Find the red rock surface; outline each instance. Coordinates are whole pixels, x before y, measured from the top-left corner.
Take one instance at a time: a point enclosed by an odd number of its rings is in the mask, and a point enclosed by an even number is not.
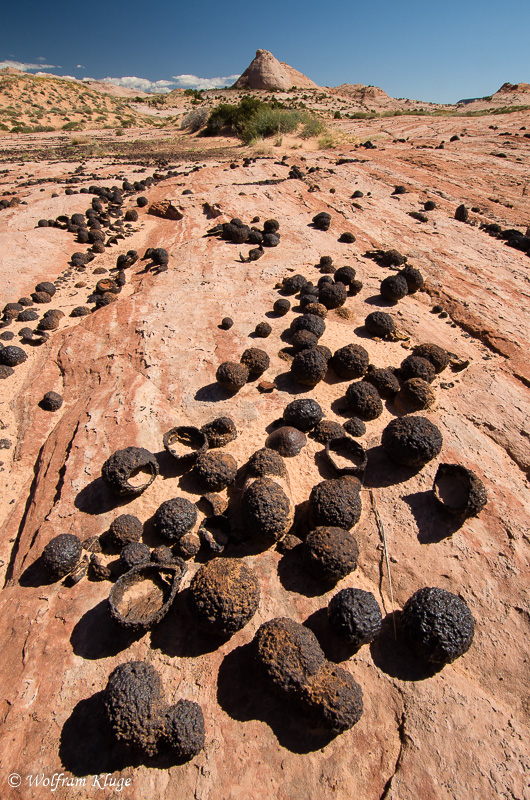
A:
[[[132,235],[65,280],[52,302],[67,314],[45,345],[26,348],[29,358],[0,387],[2,432],[14,445],[1,453],[3,476],[1,557],[4,563],[0,639],[2,643],[2,797],[43,798],[43,788],[28,786],[27,775],[60,773],[81,778],[104,772],[132,780],[123,796],[141,798],[165,795],[205,799],[254,797],[430,800],[528,796],[529,529],[530,411],[529,398],[528,257],[472,226],[453,220],[460,203],[481,208],[470,217],[524,230],[530,219],[525,168],[530,142],[515,134],[529,117],[511,116],[468,120],[408,119],[339,123],[349,141],[375,141],[376,151],[344,145],[340,151],[287,153],[289,165],[320,168],[307,179],[267,185],[264,181],[287,176],[288,170],[269,157],[230,171],[227,162],[207,161],[195,172],[166,180],[146,192],[150,203],[171,199],[185,214],[180,222],[154,218],[141,209]],[[365,287],[345,303],[349,314],[329,312],[322,342],[332,350],[351,342],[362,343],[376,366],[396,366],[419,342],[432,341],[470,363],[462,372],[448,369],[433,381],[438,404],[425,415],[439,426],[445,439],[440,457],[411,477],[387,463],[378,446],[382,429],[396,413],[390,404],[362,438],[369,451],[361,520],[354,530],[360,547],[358,570],[321,596],[292,559],[273,550],[244,556],[260,577],[262,600],[252,621],[221,646],[196,634],[182,594],[159,628],[131,642],[112,626],[106,606],[110,583],[33,585],[31,566],[53,535],[72,532],[84,539],[104,532],[117,514],[130,513],[147,522],[163,500],[178,495],[198,499],[185,476],[179,476],[163,454],[162,434],[176,424],[202,425],[222,413],[233,417],[240,436],[226,448],[241,464],[266,441],[266,428],[295,396],[316,398],[329,419],[341,420],[337,404],[348,384],[331,378],[311,390],[289,384],[281,334],[295,315],[272,319],[273,334],[262,343],[272,361],[262,380],[275,381],[277,390],[262,394],[254,381],[229,399],[215,386],[215,370],[222,361],[238,359],[278,295],[273,286],[286,275],[300,272],[316,283],[320,255],[354,266]],[[389,618],[382,639],[341,663],[363,687],[365,713],[355,728],[327,742],[318,739],[256,688],[245,647],[262,621],[283,615],[311,625],[326,642],[321,610],[338,588],[356,586],[373,592],[387,614],[391,612],[389,585],[374,507],[383,523],[389,547],[396,609],[421,586],[439,586],[463,596],[476,620],[475,642],[465,656],[428,678],[394,641]],[[188,764],[167,767],[124,760],[110,742],[99,715],[99,697],[114,666],[130,659],[146,659],[159,670],[170,702],[182,697],[201,703],[206,719],[206,749]],[[57,279],[78,246],[66,231],[34,228],[38,218],[85,211],[90,195],[51,197],[48,185],[17,191],[29,205],[0,211],[0,282],[6,303],[32,291],[36,281]],[[390,272],[361,255],[371,248],[396,248],[424,273],[428,288],[389,309],[405,339],[386,343],[365,338],[361,327],[366,314],[378,308],[379,281]],[[475,471],[487,486],[489,501],[482,513],[457,529],[437,512],[430,489],[439,461],[461,463]],[[95,266],[113,267],[120,251],[163,246],[170,252],[169,270],[156,276],[139,261],[127,271],[127,283],[117,302],[77,321],[68,316],[96,284]],[[133,444],[160,454],[161,474],[144,494],[118,506],[101,481],[101,466],[111,452]],[[221,207],[221,220],[279,219],[281,244],[250,265],[238,259],[249,248],[203,236],[213,223],[203,211],[204,202]],[[315,483],[331,476],[321,458],[322,446],[309,439],[306,447],[287,463],[294,502],[303,504]],[[36,405],[49,389],[60,392],[65,404],[53,415]],[[429,198],[438,204],[425,224],[407,215]],[[327,234],[310,228],[311,217],[325,209],[333,219]],[[65,176],[71,164],[36,165],[32,172]],[[117,167],[102,161],[93,166],[113,185]],[[20,789],[9,789],[5,780],[14,771],[23,777]],[[450,315],[446,320],[430,313],[433,304],[441,303]],[[344,230],[356,234],[353,246],[336,241]],[[500,140],[488,124],[501,125],[512,134]],[[229,332],[217,327],[225,315],[235,320]],[[7,164],[6,182],[13,186],[16,166]],[[56,797],[72,797],[75,790],[59,786]],[[408,187],[405,195],[390,195],[397,183]],[[365,192],[355,207],[350,198],[356,188]],[[508,159],[491,156],[501,143]],[[187,586],[197,566],[191,563],[183,585]],[[359,160],[338,166],[339,155]],[[425,149],[444,139],[445,150]],[[129,164],[124,175],[138,180]],[[146,541],[156,544],[147,526]],[[458,131],[461,141],[447,142]]]

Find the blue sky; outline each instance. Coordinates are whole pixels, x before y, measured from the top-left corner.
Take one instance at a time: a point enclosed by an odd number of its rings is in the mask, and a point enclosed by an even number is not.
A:
[[[111,78],[137,89],[159,90],[230,83],[248,66],[258,48],[267,49],[324,87],[354,82],[381,86],[391,96],[443,102],[492,94],[505,82],[530,82],[530,0],[505,0],[501,3],[484,0],[394,0],[335,2],[308,0],[302,4],[273,0],[258,4],[236,0],[226,3],[206,1],[199,4],[154,0],[95,0],[85,3],[30,0],[4,4],[0,29],[0,67],[13,61],[29,70],[100,79]]]

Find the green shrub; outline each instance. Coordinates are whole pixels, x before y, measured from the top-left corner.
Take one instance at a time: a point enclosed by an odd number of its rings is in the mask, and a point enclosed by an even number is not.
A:
[[[76,131],[83,130],[83,126],[80,122],[76,121],[71,121],[66,123],[62,126],[62,130],[67,130],[65,131],[74,130]]]
[[[196,132],[206,125],[209,115],[208,107],[203,106],[202,108],[195,109],[184,116],[181,122],[180,128],[183,130],[187,129],[192,132]]]

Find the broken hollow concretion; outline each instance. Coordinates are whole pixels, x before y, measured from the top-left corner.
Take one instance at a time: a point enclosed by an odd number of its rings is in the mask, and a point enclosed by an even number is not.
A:
[[[110,675],[104,693],[104,706],[108,722],[116,739],[131,747],[145,757],[151,757],[169,752],[178,758],[190,759],[204,748],[205,732],[204,718],[201,706],[192,701],[182,699],[173,705],[166,704],[160,675],[152,665],[141,661],[132,661],[117,666]]]
[[[111,491],[118,496],[135,495],[141,493],[152,484],[159,472],[158,462],[153,454],[146,449],[133,446],[117,451],[111,455],[103,465],[102,470],[102,478]]]
[[[187,568],[183,560],[175,557],[171,564],[146,563],[134,567],[121,576],[112,587],[108,600],[110,614],[121,626],[134,631],[146,631],[159,623],[170,609]]]

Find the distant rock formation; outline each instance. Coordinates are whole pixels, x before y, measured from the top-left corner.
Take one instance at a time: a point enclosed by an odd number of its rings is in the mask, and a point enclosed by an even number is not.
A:
[[[276,59],[272,53],[266,50],[258,49],[255,58],[231,88],[236,89],[276,89],[285,91],[293,87],[302,88],[319,88],[316,84],[304,75],[287,64]]]

